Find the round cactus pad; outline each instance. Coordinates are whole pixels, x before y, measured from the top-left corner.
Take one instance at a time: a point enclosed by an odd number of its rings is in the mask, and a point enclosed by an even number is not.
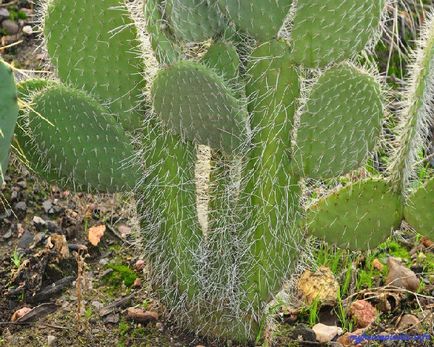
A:
[[[152,87],[153,108],[166,125],[175,132],[180,134],[185,138],[229,153],[239,148],[246,140],[246,127],[247,117],[245,108],[239,100],[234,97],[232,92],[218,75],[211,69],[195,62],[180,62],[158,73]]]
[[[190,42],[200,42],[208,39],[223,31],[225,27],[225,20],[218,6],[213,1],[203,0],[166,0],[166,13],[170,26],[176,37],[183,41]]]
[[[38,162],[32,167],[43,176],[56,177],[69,186],[93,190],[112,192],[119,191],[125,188],[131,188],[135,185],[137,178],[136,170],[128,164],[133,154],[133,149],[123,130],[108,113],[109,112],[89,96],[82,92],[59,85],[46,89],[34,97],[32,109],[29,113],[29,129],[32,135],[33,146],[26,145],[36,153],[31,153],[30,158],[39,158]]]
[[[15,85],[15,82],[12,70],[0,59],[0,136],[0,186],[3,182],[4,176],[8,164],[10,145],[13,136],[18,114],[17,93]]]
[[[98,98],[101,103],[108,104],[111,111],[126,129],[132,130],[141,125],[143,116],[138,107],[143,100],[142,93],[144,86],[142,57],[138,52],[139,44],[135,27],[126,10],[123,0],[100,0],[96,1],[82,0],[53,0],[49,2],[48,11],[44,19],[44,33],[46,38],[48,52],[61,80],[79,89],[83,89]]]
[[[404,210],[404,215],[407,222],[416,229],[419,233],[427,235],[430,239],[434,238],[434,220],[433,216],[434,208],[434,179],[432,179],[423,186],[413,193],[410,197]]]
[[[380,87],[375,79],[354,67],[345,65],[332,68],[325,72],[314,86],[300,119],[300,126],[298,130],[294,165],[303,175],[318,179],[334,177],[345,174],[361,166],[377,143],[381,133],[383,109]]]
[[[217,0],[220,6],[229,16],[236,25],[242,30],[246,32],[255,38],[263,42],[270,40],[276,37],[283,24],[286,17],[289,13],[292,4],[292,0]]]
[[[292,53],[292,58],[296,63],[311,67],[323,66],[348,59],[363,49],[379,25],[385,0],[298,0],[291,38],[293,48]]]
[[[322,199],[308,210],[306,219],[309,232],[315,236],[342,247],[348,247],[352,249],[367,249],[375,247],[386,239],[393,229],[399,227],[402,219],[402,206],[400,196],[392,192],[389,186],[385,181],[377,180],[365,180],[345,187]]]
[[[221,74],[226,81],[234,81],[238,78],[241,61],[235,46],[233,44],[225,42],[216,42],[211,45],[202,60],[204,64],[214,69],[217,73]]]

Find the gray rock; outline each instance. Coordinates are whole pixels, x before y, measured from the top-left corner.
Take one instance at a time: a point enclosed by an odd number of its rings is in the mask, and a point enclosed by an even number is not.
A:
[[[12,236],[12,230],[10,229],[3,235],[3,239],[6,239],[4,240],[11,238]]]
[[[21,202],[17,202],[14,206],[14,208],[16,211],[25,212],[27,211],[27,206],[25,202],[23,201],[19,201]]]
[[[38,216],[34,216],[32,221],[34,226],[39,230],[46,227],[47,224],[45,220]]]
[[[0,18],[8,18],[10,14],[8,10],[5,8],[0,8]]]
[[[7,19],[2,22],[2,27],[6,32],[6,33],[10,35],[14,35],[18,33],[19,31],[19,26],[15,21],[8,19]]]
[[[29,35],[29,36],[33,34],[33,28],[29,25],[25,25],[22,30],[24,34]]]
[[[48,200],[44,201],[42,205],[44,209],[45,213],[49,214],[54,212],[53,209],[53,204],[51,200]]]
[[[28,248],[33,242],[34,236],[27,230],[26,230],[20,239],[18,244],[18,248],[23,250]]]
[[[321,323],[319,323],[314,326],[313,326],[312,330],[314,331],[316,336],[316,340],[321,343],[327,343],[334,339],[339,332],[339,328],[336,326],[328,326]]]
[[[52,335],[48,335],[47,340],[47,345],[51,347],[51,346],[55,346],[57,338],[56,337]]]

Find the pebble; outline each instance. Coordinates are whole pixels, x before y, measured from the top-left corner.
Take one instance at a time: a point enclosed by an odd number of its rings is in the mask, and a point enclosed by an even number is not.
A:
[[[51,200],[48,200],[44,201],[42,205],[44,209],[45,213],[50,214],[48,213],[53,213],[53,204]]]
[[[415,292],[419,287],[420,282],[415,273],[403,265],[396,259],[389,256],[388,261],[389,272],[386,279],[386,284],[401,288],[407,289],[407,290]]]
[[[410,314],[404,314],[398,324],[397,329],[400,331],[406,331],[411,330],[414,332],[418,332],[420,329],[420,323],[419,319],[415,316]]]
[[[377,312],[375,308],[372,304],[365,300],[357,300],[351,304],[350,309],[350,313],[359,328],[365,328],[374,322],[377,316]]]
[[[29,36],[33,34],[33,28],[29,25],[25,25],[22,30],[24,34],[29,35]]]
[[[17,211],[26,212],[27,208],[27,206],[25,202],[23,201],[19,202],[18,202],[14,205],[14,209]]]
[[[33,242],[34,236],[27,230],[26,230],[20,239],[18,243],[18,248],[23,250],[28,248]]]
[[[120,319],[120,315],[117,313],[113,313],[104,317],[103,320],[106,323],[116,324],[119,323]]]
[[[135,265],[135,269],[138,271],[142,271],[144,269],[145,265],[145,264],[144,260],[139,259],[139,260],[136,261]]]
[[[47,338],[47,345],[51,347],[51,346],[55,346],[56,341],[57,339],[56,337],[52,335],[48,335]]]
[[[319,323],[314,326],[313,326],[312,330],[315,332],[316,340],[321,343],[327,343],[334,339],[339,332],[339,328],[336,326],[328,326],[321,323]]]
[[[32,221],[34,226],[38,229],[42,229],[42,228],[46,227],[47,224],[45,220],[38,216],[34,216]]]
[[[3,239],[6,239],[4,240],[11,238],[12,236],[12,230],[10,229],[3,235]]]
[[[0,18],[8,18],[10,14],[8,10],[5,8],[0,8]]]

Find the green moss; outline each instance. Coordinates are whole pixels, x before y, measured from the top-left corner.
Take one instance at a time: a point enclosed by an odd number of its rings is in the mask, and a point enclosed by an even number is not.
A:
[[[137,276],[134,271],[127,266],[122,264],[112,264],[114,263],[106,265],[108,269],[114,270],[108,274],[103,279],[109,284],[116,287],[120,286],[123,283],[127,287],[131,287],[136,279]]]

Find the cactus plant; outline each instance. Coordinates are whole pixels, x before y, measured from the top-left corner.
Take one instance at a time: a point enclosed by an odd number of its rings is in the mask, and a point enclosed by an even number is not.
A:
[[[3,184],[4,176],[8,162],[11,141],[13,136],[18,114],[17,93],[12,69],[1,60],[0,61],[0,185]]]
[[[412,195],[408,194],[414,154],[422,145],[431,112],[433,60],[434,22],[429,20],[414,68],[407,109],[402,110],[396,152],[400,155],[391,165],[387,179],[370,178],[339,189],[314,204],[303,217],[302,186],[304,178],[325,179],[346,174],[364,165],[380,140],[386,100],[374,68],[359,66],[357,56],[379,29],[385,2],[376,0],[250,1],[136,0],[133,4],[117,0],[49,0],[42,24],[49,55],[63,85],[31,83],[21,89],[33,106],[23,111],[16,137],[30,167],[80,189],[115,191],[134,188],[138,198],[145,252],[154,270],[153,278],[165,302],[173,307],[178,319],[203,334],[245,341],[254,339],[259,330],[265,307],[290,273],[300,255],[305,228],[312,234],[342,246],[357,248],[374,247],[399,225],[404,216],[421,233],[432,233],[432,183]],[[208,228],[204,231],[198,221],[196,168],[199,144],[211,147],[207,212]],[[141,77],[142,66],[153,77],[145,82]],[[129,166],[124,166],[134,150],[137,154]],[[86,12],[99,13],[96,23]],[[132,54],[137,48],[147,50],[138,55]],[[139,105],[148,103],[142,114]],[[41,166],[40,158],[50,165]]]

